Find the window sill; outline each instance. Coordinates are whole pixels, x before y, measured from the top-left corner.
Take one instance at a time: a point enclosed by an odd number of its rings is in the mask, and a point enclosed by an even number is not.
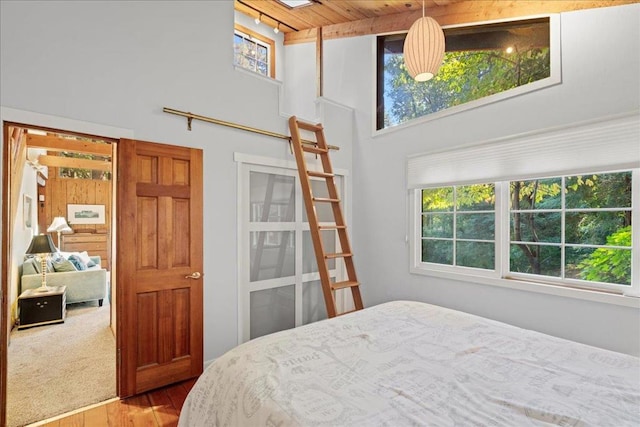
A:
[[[242,67],[237,65],[233,65],[235,70],[242,73],[262,80],[276,85],[278,86],[282,86],[282,81],[276,79],[268,76],[263,75],[253,71],[248,70]]]
[[[531,282],[515,279],[508,279],[487,277],[458,273],[430,270],[415,267],[411,267],[410,272],[414,274],[443,278],[465,282],[469,282],[518,290],[545,294],[615,305],[640,309],[640,298],[594,290],[581,289],[543,283]]]

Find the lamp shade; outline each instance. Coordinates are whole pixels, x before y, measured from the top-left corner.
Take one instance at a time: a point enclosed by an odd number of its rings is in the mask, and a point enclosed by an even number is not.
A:
[[[57,231],[60,232],[64,232],[73,231],[68,224],[65,218],[63,217],[55,217],[53,221],[49,227],[47,228],[47,232],[53,232]]]
[[[404,43],[403,52],[405,64],[408,72],[416,81],[423,82],[433,78],[439,70],[444,56],[445,48],[445,39],[443,30],[440,26],[433,18],[423,16],[413,23],[409,30]]]
[[[48,235],[43,234],[39,235],[33,236],[31,243],[26,252],[28,254],[38,254],[53,253],[57,251],[50,236]]]

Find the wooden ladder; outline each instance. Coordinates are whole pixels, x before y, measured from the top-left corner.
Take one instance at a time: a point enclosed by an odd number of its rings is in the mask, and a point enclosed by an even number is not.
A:
[[[289,120],[292,144],[295,155],[309,223],[317,263],[328,316],[330,318],[347,313],[337,313],[334,291],[347,288],[351,289],[355,310],[362,310],[363,305],[355,270],[351,248],[337,190],[332,167],[328,154],[329,150],[325,139],[322,125],[303,122],[292,116]],[[347,277],[346,281],[331,283],[327,261],[341,257],[345,263]],[[319,225],[315,207],[319,203],[331,203],[335,225]],[[322,232],[337,232],[342,252],[336,253],[326,253],[322,241]],[[325,198],[312,196],[311,177],[325,179],[329,197]],[[323,171],[308,170],[305,158],[305,152],[320,156]],[[316,143],[303,142],[300,136],[300,129],[315,133]]]

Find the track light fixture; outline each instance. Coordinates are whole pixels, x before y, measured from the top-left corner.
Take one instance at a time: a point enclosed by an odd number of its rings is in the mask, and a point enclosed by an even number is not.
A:
[[[256,25],[259,25],[261,22],[262,16],[262,12],[261,14],[260,12],[259,17],[255,18],[254,22],[255,22]]]
[[[278,22],[276,27],[273,30],[275,34],[278,34],[280,30],[279,31],[280,22]]]

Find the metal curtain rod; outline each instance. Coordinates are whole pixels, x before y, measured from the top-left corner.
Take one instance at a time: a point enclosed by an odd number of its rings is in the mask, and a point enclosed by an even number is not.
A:
[[[221,120],[191,113],[164,107],[163,112],[182,116],[187,118],[187,122],[188,130],[191,131],[191,125],[193,119],[225,126],[251,132],[286,140],[291,142],[291,137],[286,135],[264,130],[235,123]],[[317,146],[317,141],[313,141],[302,139],[301,141],[306,144]],[[327,145],[327,148],[334,150],[339,150],[339,146]]]

